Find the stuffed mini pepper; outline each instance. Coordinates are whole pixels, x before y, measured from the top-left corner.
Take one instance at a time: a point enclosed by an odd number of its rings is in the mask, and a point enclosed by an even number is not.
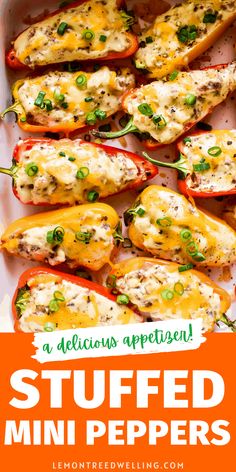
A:
[[[236,62],[225,66],[220,65],[201,70],[196,70],[188,72],[180,72],[173,78],[159,80],[143,86],[132,91],[127,92],[123,100],[123,108],[131,117],[130,121],[122,130],[115,132],[105,132],[93,131],[93,135],[103,138],[115,138],[133,132],[148,133],[149,138],[144,143],[149,148],[154,149],[163,145],[172,143],[191,128],[208,114],[212,112],[214,108],[226,99],[229,93],[233,92],[236,88]]]
[[[214,130],[216,131],[196,133],[183,138],[177,145],[179,153],[179,158],[176,163],[161,162],[151,158],[146,152],[144,154],[148,161],[159,166],[175,169],[179,172],[179,178],[178,183],[180,191],[186,195],[201,198],[224,196],[236,194],[236,130]]]
[[[7,64],[14,69],[30,68],[68,61],[84,60],[115,59],[127,57],[133,54],[137,49],[138,45],[136,37],[127,31],[134,20],[123,10],[119,10],[123,0],[79,0],[47,16],[44,20],[32,25],[20,34],[13,43],[13,47],[7,52]]]
[[[224,222],[204,210],[200,210],[183,196],[170,189],[161,187],[155,185],[151,185],[144,190],[139,196],[132,208],[126,211],[125,216],[125,220],[129,227],[129,236],[134,245],[158,257],[184,264],[192,263],[196,265],[211,266],[226,266],[236,262],[236,232]]]
[[[13,303],[12,307],[15,320],[15,327],[17,331],[30,332],[49,332],[68,329],[77,329],[89,327],[117,325],[142,322],[142,317],[138,315],[127,306],[119,302],[115,296],[109,293],[107,289],[95,283],[83,279],[76,276],[70,275],[44,268],[36,268],[28,270],[21,275],[18,286],[13,299]]]
[[[113,208],[105,204],[99,203],[93,203],[50,212],[42,213],[22,218],[12,223],[3,234],[1,240],[1,248],[6,250],[9,254],[23,257],[23,258],[34,261],[46,262],[53,266],[60,264],[64,264],[71,268],[75,268],[79,266],[83,266],[94,270],[98,270],[106,264],[110,258],[116,242],[116,229],[119,225],[119,217]],[[94,193],[91,193],[91,202],[94,198]]]
[[[121,294],[144,315],[150,317],[154,320],[161,320],[181,318],[190,319],[202,318],[204,331],[212,331],[216,322],[220,320],[227,322],[226,313],[231,304],[231,299],[227,292],[218,286],[205,275],[200,272],[184,267],[172,262],[168,262],[161,260],[141,257],[123,261],[115,265],[107,280],[108,287],[112,285],[120,295]]]
[[[235,2],[231,0],[186,0],[174,6],[169,10],[163,14],[157,17],[153,24],[146,30],[142,34],[139,39],[139,48],[135,56],[135,63],[137,68],[145,70],[149,77],[161,78],[169,74],[174,78],[180,69],[186,66],[197,57],[214,44],[219,37],[236,18],[236,13]]]
[[[73,141],[68,139],[55,140],[43,138],[29,138],[20,141],[15,148],[13,156],[13,164],[11,169],[0,168],[0,172],[10,175],[13,179],[13,192],[22,203],[38,205],[62,205],[67,204],[71,205],[87,202],[91,191],[96,191],[98,200],[125,190],[135,188],[156,175],[158,171],[157,167],[135,154],[124,150],[94,143],[87,142],[77,139]]]
[[[1,115],[1,119],[9,112],[16,112],[18,125],[26,132],[63,132],[67,134],[72,131],[89,126],[94,126],[103,122],[103,120],[112,115],[121,108],[121,99],[125,92],[134,86],[134,78],[129,69],[123,68],[119,70],[113,71],[106,67],[102,67],[96,72],[63,72],[54,71],[50,72],[45,75],[32,78],[27,78],[19,80],[14,84],[12,92],[14,101],[13,105],[6,109]]]

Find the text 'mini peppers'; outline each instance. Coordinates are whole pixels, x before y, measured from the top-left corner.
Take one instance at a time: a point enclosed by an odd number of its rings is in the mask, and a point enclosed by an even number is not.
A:
[[[169,74],[173,78],[178,74],[178,70],[186,66],[197,57],[214,44],[219,37],[236,18],[236,14],[235,1],[229,0],[186,0],[181,3],[179,3],[163,14],[158,16],[154,22],[148,29],[143,32],[139,38],[139,48],[135,56],[135,64],[138,69],[144,69],[149,77],[161,78]]]
[[[19,79],[13,86],[12,92],[14,101],[13,105],[7,108],[1,115],[2,120],[8,111],[17,113],[17,123],[25,132],[60,132],[69,133],[75,130],[89,126],[94,126],[113,114],[121,108],[121,101],[124,94],[128,90],[134,86],[134,78],[129,69],[123,68],[115,71],[111,70],[107,67],[103,67],[95,72],[66,72],[52,71],[44,75],[32,78]]]
[[[176,163],[161,162],[151,158],[146,152],[144,155],[148,161],[159,166],[175,169],[179,172],[179,176],[178,183],[181,193],[198,198],[204,198],[231,195],[236,194],[236,130],[215,130],[210,132],[203,132],[195,133],[184,138],[178,142],[177,147],[179,154],[179,158]]]
[[[141,314],[150,316],[154,320],[161,320],[182,318],[191,319],[202,318],[204,331],[213,331],[215,322],[221,320],[233,329],[233,323],[227,319],[226,312],[232,303],[229,294],[202,273],[174,263],[161,260],[140,257],[123,261],[115,265],[107,280],[109,286],[112,284],[118,292],[127,296],[130,302],[138,309]]]
[[[134,20],[123,10],[117,9],[122,6],[123,0],[79,0],[50,14],[43,20],[32,25],[20,34],[13,43],[13,47],[8,52],[6,57],[7,63],[11,68],[15,69],[34,68],[51,64],[72,61],[116,59],[127,57],[133,54],[137,50],[138,44],[136,37],[127,31]]]
[[[1,238],[1,248],[7,250],[9,254],[19,256],[33,261],[46,262],[53,266],[61,264],[64,264],[71,268],[75,268],[79,266],[83,266],[93,270],[98,270],[104,266],[109,261],[116,242],[116,229],[119,224],[119,217],[113,208],[108,205],[101,203],[93,203],[84,205],[32,215],[22,218],[11,223],[4,233]],[[91,195],[91,202],[93,197],[95,195]]]
[[[130,121],[123,129],[116,132],[105,132],[93,131],[92,134],[98,137],[107,139],[116,138],[132,132],[148,133],[148,137],[144,143],[148,148],[154,149],[164,145],[173,143],[175,141],[207,115],[212,112],[214,108],[225,100],[229,94],[236,89],[236,61],[228,65],[220,65],[200,70],[195,70],[187,72],[180,72],[173,78],[158,80],[133,90],[127,92],[123,99],[123,108],[131,117]]]
[[[15,328],[17,331],[30,332],[49,332],[68,329],[77,329],[89,327],[116,325],[132,323],[138,323],[143,321],[142,317],[137,314],[124,304],[117,302],[117,298],[113,295],[104,287],[76,276],[66,274],[42,267],[37,267],[26,271],[21,276],[13,300],[12,308],[15,321]]]
[[[98,200],[125,190],[135,188],[155,176],[158,172],[157,168],[146,160],[131,152],[99,144],[86,142],[79,139],[73,140],[66,139],[56,140],[41,138],[27,138],[16,145],[13,156],[13,164],[11,169],[0,168],[0,172],[11,175],[13,179],[13,192],[22,203],[37,205],[71,205],[85,203],[90,199],[91,192],[95,192]]]
[[[170,189],[161,187],[156,185],[151,185],[144,190],[139,196],[132,208],[126,211],[125,216],[125,220],[129,227],[129,236],[134,245],[149,252],[155,256],[183,264],[191,263],[196,265],[211,266],[226,266],[236,262],[236,232],[222,220],[204,210],[200,210],[183,196]]]

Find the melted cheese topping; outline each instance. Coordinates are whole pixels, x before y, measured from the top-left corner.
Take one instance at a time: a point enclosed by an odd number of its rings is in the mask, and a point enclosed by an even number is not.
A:
[[[99,193],[100,199],[106,197],[126,188],[130,183],[135,181],[139,174],[138,168],[132,160],[125,156],[123,152],[118,150],[117,154],[110,154],[102,148],[96,147],[92,144],[83,142],[79,140],[70,141],[65,139],[60,141],[44,142],[34,144],[31,149],[23,148],[18,165],[16,174],[14,174],[14,181],[17,193],[24,204],[31,201],[35,204],[41,203],[58,204],[67,204],[86,203],[89,190],[95,190]],[[31,162],[35,163],[39,169],[35,176],[28,176],[26,172],[26,166]],[[88,168],[89,174],[83,179],[78,179],[76,176],[80,168]],[[139,178],[145,180],[145,171]]]
[[[130,47],[131,43],[130,39],[126,32],[126,26],[121,14],[117,9],[116,4],[116,0],[91,0],[85,2],[78,6],[61,12],[31,26],[18,36],[14,44],[16,56],[21,62],[32,68],[43,65],[68,61],[102,58],[113,52],[118,53],[125,51]],[[88,41],[82,37],[85,30],[91,30],[94,34],[94,38]],[[63,22],[67,23],[68,27],[62,36],[57,33],[58,27]],[[100,40],[101,36],[107,39]]]
[[[24,332],[43,332],[46,323],[51,323],[55,324],[55,330],[76,329],[89,327],[115,325],[141,322],[142,318],[135,314],[129,307],[119,305],[115,302],[91,289],[82,287],[52,274],[49,278],[44,274],[31,278],[27,284],[30,288],[30,295],[27,299],[24,312],[19,321],[20,329]],[[54,299],[54,295],[55,291],[59,291],[65,300],[62,302],[58,302],[58,311],[52,313],[49,307],[50,301]]]
[[[162,144],[172,143],[185,132],[186,128],[194,125],[194,123],[204,118],[213,108],[224,100],[230,92],[234,91],[236,87],[236,62],[223,69],[219,70],[211,69],[179,73],[175,81],[166,81],[160,80],[153,82],[138,89],[128,95],[125,101],[125,107],[128,113],[133,116],[133,124],[142,132],[148,132],[155,141]],[[148,104],[151,108],[154,115],[162,116],[165,120],[167,126],[159,127],[154,122],[152,117],[146,116],[137,108],[144,103]],[[196,97],[196,103],[190,106],[185,102],[190,94]]]
[[[81,265],[98,271],[102,266],[108,262],[114,246],[113,234],[119,221],[118,215],[108,205],[100,204],[91,204],[48,213],[44,213],[19,220],[14,223],[14,230],[10,226],[6,233],[2,236],[3,246],[8,252],[25,258],[31,260],[46,262],[53,266],[63,263],[66,263],[71,269]],[[62,242],[47,242],[47,233],[53,230],[59,226],[63,228],[65,233]],[[88,239],[84,242],[80,240],[82,236],[76,237],[76,233],[84,233],[89,235]]]
[[[185,0],[185,1],[173,7],[165,13],[157,17],[154,23],[141,35],[140,40],[141,45],[135,57],[136,66],[139,68],[148,69],[153,77],[161,78],[174,70],[187,65],[190,60],[200,54],[210,46],[209,42],[217,33],[226,28],[234,18],[236,14],[235,9],[235,1],[229,0],[207,0],[203,2],[200,0]],[[197,29],[196,38],[186,42],[179,41],[178,36],[178,32],[182,27],[194,25]],[[214,23],[206,23],[203,21],[205,16],[209,12],[219,12]],[[152,38],[151,42],[146,41],[147,38]]]
[[[208,214],[204,213],[191,204],[185,197],[171,190],[156,186],[148,186],[140,196],[136,210],[140,207],[145,210],[144,216],[135,215],[129,229],[129,236],[132,242],[139,248],[147,250],[152,254],[161,258],[174,261],[183,264],[191,262],[197,265],[220,266],[229,265],[236,261],[236,233],[227,225],[222,221]],[[188,251],[187,244],[192,240],[196,244],[199,252],[204,255],[205,260],[200,262],[191,257]],[[182,241],[180,234],[182,229],[189,229],[192,234],[191,240],[186,242]],[[162,226],[156,222],[162,218],[169,218],[170,226]]]
[[[221,315],[221,303],[220,296],[214,291],[214,287],[202,282],[201,278],[196,275],[196,272],[190,271],[179,273],[178,268],[170,266],[168,268],[164,265],[146,263],[142,269],[132,271],[117,279],[116,286],[119,291],[128,295],[132,303],[138,307],[139,311],[143,314],[149,315],[153,320],[177,319],[175,318],[195,319],[201,317],[203,322],[204,331],[212,331],[216,320],[220,319]],[[163,290],[169,290],[173,296],[172,300],[167,300],[162,297]],[[180,284],[182,295],[175,292],[175,285],[178,293],[178,285]]]
[[[76,72],[77,73],[62,72],[51,72],[45,75],[39,77],[26,79],[16,82],[15,87],[16,93],[15,100],[19,101],[24,110],[28,123],[36,125],[55,126],[62,123],[64,124],[77,123],[81,126],[86,125],[86,116],[97,109],[104,111],[108,117],[120,109],[122,95],[129,89],[134,86],[134,77],[127,68],[120,69],[121,74],[110,70],[106,67],[103,67],[94,73]],[[44,98],[51,101],[53,108],[50,112],[46,107],[42,108],[34,104],[40,92],[45,92]],[[78,87],[76,83],[76,78],[81,75],[85,76],[87,81],[83,87]],[[67,108],[63,108],[62,103],[57,101],[55,97],[55,93],[64,95],[64,101],[67,105]],[[84,100],[89,97],[93,99],[88,102]]]
[[[214,131],[208,134],[205,133],[191,136],[191,140],[183,144],[183,153],[187,158],[187,165],[190,172],[190,177],[188,180],[188,186],[193,189],[197,190],[201,192],[208,191],[216,192],[223,191],[228,191],[235,189],[236,183],[236,130],[224,131]],[[194,172],[194,166],[199,164],[203,158],[210,166],[209,170],[201,172]],[[210,153],[218,152],[212,148],[219,148],[221,152],[220,155],[214,156],[208,154]]]

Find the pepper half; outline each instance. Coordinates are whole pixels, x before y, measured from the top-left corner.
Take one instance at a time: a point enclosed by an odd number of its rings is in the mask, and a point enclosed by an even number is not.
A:
[[[148,161],[159,166],[177,170],[179,173],[178,185],[181,192],[187,196],[192,196],[198,198],[205,198],[231,195],[236,194],[236,164],[235,160],[236,150],[236,130],[215,130],[210,132],[200,132],[188,135],[177,143],[177,147],[179,155],[178,161],[174,163],[162,162],[158,161],[152,158],[145,152],[144,155]]]
[[[226,313],[231,304],[231,299],[228,293],[220,287],[215,284],[211,279],[204,274],[190,268],[181,266],[175,263],[162,260],[142,257],[122,261],[114,266],[108,278],[108,282],[112,278],[115,288],[118,293],[125,293],[129,298],[130,303],[134,305],[142,315],[148,316],[155,320],[162,320],[180,318],[191,319],[202,318],[204,331],[213,331],[216,322],[221,321],[236,331],[233,323],[227,318]]]
[[[129,228],[129,237],[135,246],[147,251],[157,257],[183,264],[191,263],[196,265],[213,267],[216,266],[226,266],[232,264],[236,261],[236,232],[223,221],[208,212],[204,209],[198,209],[195,205],[190,203],[184,196],[177,193],[170,189],[161,187],[156,185],[151,185],[142,192],[132,207],[125,214],[125,221]]]
[[[17,115],[17,124],[26,132],[63,132],[66,134],[78,129],[84,130],[89,127],[93,127],[97,124],[101,124],[103,120],[115,113],[121,108],[121,101],[124,94],[128,90],[134,86],[134,78],[129,69],[123,68],[112,71],[107,67],[103,67],[95,72],[63,72],[53,71],[41,76],[18,80],[13,86],[12,92],[14,103],[4,111],[0,116],[1,120],[8,112],[15,112]]]
[[[45,17],[45,19],[32,25],[20,34],[13,43],[13,47],[6,53],[6,61],[9,67],[15,70],[20,69],[32,69],[50,64],[72,61],[96,60],[108,60],[125,58],[130,56],[136,52],[138,46],[137,37],[128,31],[134,19],[123,10],[119,10],[123,3],[123,0],[104,0],[100,2],[93,0],[80,0],[68,5],[64,8],[58,10]]]
[[[104,198],[122,191],[136,188],[149,179],[153,178],[158,172],[158,168],[146,160],[131,152],[95,143],[86,142],[79,139],[73,140],[66,139],[56,140],[41,138],[27,138],[16,145],[13,156],[13,161],[11,169],[0,168],[0,172],[10,175],[13,179],[13,190],[16,197],[24,204],[43,205],[71,205],[84,203],[88,201],[90,192],[96,190],[99,198]]]
[[[122,130],[115,132],[100,132],[96,130],[91,132],[94,136],[106,139],[116,138],[134,132],[139,133],[144,136],[143,143],[148,149],[155,149],[161,146],[175,142],[179,138],[207,115],[213,111],[215,107],[224,101],[230,93],[236,89],[236,61],[228,65],[219,65],[189,72],[181,72],[172,80],[169,78],[152,82],[139,88],[127,92],[123,98],[123,110],[131,116],[127,124]]]
[[[139,323],[143,321],[142,317],[137,314],[127,306],[116,303],[116,297],[109,292],[106,288],[98,284],[73,275],[67,274],[42,267],[37,267],[28,270],[23,273],[20,278],[13,298],[12,309],[15,321],[15,330],[26,332],[51,332],[56,330],[77,329],[89,327],[115,325],[134,323]]]
[[[139,48],[135,55],[135,64],[138,69],[144,70],[148,77],[155,78],[161,78],[170,74],[171,78],[176,76],[181,68],[182,69],[212,46],[236,18],[235,4],[230,0],[222,0],[215,2],[212,0],[207,0],[203,2],[200,0],[186,0],[179,4],[175,5],[163,14],[158,16],[154,22],[148,29],[143,32],[139,38]]]
[[[1,248],[7,250],[8,254],[19,256],[32,261],[45,262],[53,266],[62,264],[72,268],[83,266],[93,270],[98,270],[110,261],[111,254],[116,244],[116,229],[120,224],[118,215],[112,207],[102,203],[93,203],[84,205],[33,215],[19,219],[9,225],[1,238]]]

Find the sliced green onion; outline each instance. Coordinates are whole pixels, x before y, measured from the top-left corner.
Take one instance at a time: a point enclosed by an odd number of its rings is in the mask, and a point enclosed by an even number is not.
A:
[[[59,302],[58,304],[57,300],[53,299],[49,302],[49,310],[52,312],[57,312],[59,309]]]
[[[77,179],[81,179],[82,180],[86,178],[89,174],[89,169],[86,167],[81,167],[77,172],[76,177]]]
[[[60,23],[57,29],[57,34],[60,34],[58,35],[63,36],[66,31],[69,27],[69,25],[65,22],[61,22],[63,23]]]
[[[135,211],[135,215],[136,214],[141,217],[144,216],[145,212],[145,210],[144,209],[140,207],[139,209]]]
[[[63,102],[62,104],[61,102],[61,107],[65,109],[67,109],[69,106],[67,102]]]
[[[59,102],[63,102],[65,98],[65,95],[60,93],[56,88],[54,91],[53,97],[54,96],[55,101]]]
[[[93,202],[97,201],[99,197],[99,193],[96,191],[89,191],[87,195],[87,199],[89,202]]]
[[[168,289],[166,289],[162,291],[161,294],[161,295],[164,300],[168,300],[169,301],[173,299],[174,297],[174,292]]]
[[[180,234],[180,237],[183,242],[185,242],[192,238],[192,234],[190,230],[186,229],[183,229]]]
[[[207,259],[206,258],[202,253],[199,252],[198,251],[196,255],[192,256],[194,259],[195,260],[198,262],[201,262]]]
[[[138,109],[143,115],[151,117],[153,115],[153,111],[151,107],[146,103],[143,103],[138,106]]]
[[[201,162],[198,164],[194,164],[193,166],[193,170],[196,172],[202,172],[210,169],[210,164],[207,162]]]
[[[162,128],[166,127],[167,123],[164,117],[162,116],[164,115],[154,115],[152,119],[154,123],[155,124],[156,124],[158,128],[162,129]]]
[[[64,238],[65,230],[60,226],[58,226],[54,229],[53,234],[54,240],[58,242],[62,242]]]
[[[86,41],[90,41],[95,38],[95,33],[91,30],[87,29],[83,31],[82,34],[82,38],[86,40]]]
[[[118,295],[116,300],[118,304],[123,304],[125,305],[129,303],[129,297],[127,295],[123,294],[119,295]]]
[[[192,257],[196,256],[198,253],[198,245],[193,241],[191,241],[191,242],[187,244],[186,248],[186,252]]]
[[[190,270],[194,268],[194,265],[191,263],[187,263],[189,264],[183,265],[178,267],[178,270],[180,273],[183,272]]]
[[[51,332],[55,330],[56,328],[56,324],[52,322],[46,322],[44,325],[44,331],[47,332]]]
[[[184,144],[188,143],[189,141],[191,144],[191,138],[189,137],[185,137],[183,140]]]
[[[106,42],[107,38],[107,36],[102,34],[101,36],[100,34],[99,40],[102,42]]]
[[[169,79],[170,81],[174,81],[177,77],[179,73],[180,72],[176,70],[174,71],[169,75]]]
[[[177,36],[179,41],[183,43],[187,43],[195,40],[197,36],[197,27],[194,25],[188,25],[190,26],[186,26],[180,27],[180,28],[177,32]]]
[[[207,12],[206,12],[203,19],[203,23],[208,24],[208,23],[213,24],[215,23],[217,19],[218,13],[217,11],[213,12],[214,11],[209,11]]]
[[[98,109],[96,111],[95,109],[95,113],[94,111],[96,117],[100,120],[102,120],[106,119],[107,115],[107,113],[105,111]]]
[[[182,296],[185,290],[184,291],[184,287],[183,285],[179,280],[176,284],[175,282],[174,288],[174,292],[179,295]]]
[[[73,162],[77,159],[74,157],[70,157],[72,156],[68,157],[68,160],[72,162]]]
[[[89,112],[86,116],[86,122],[87,124],[92,125],[96,124],[97,118],[94,112]]]
[[[154,43],[153,42],[153,38],[151,36],[147,36],[149,37],[146,37],[145,42],[146,40],[146,44]]]
[[[44,102],[47,111],[51,111],[53,108],[52,101],[48,99],[45,99]]]
[[[65,157],[66,155],[66,153],[62,151],[60,152],[59,153],[60,158],[61,157]]]
[[[92,97],[85,97],[84,101],[88,103],[89,102],[91,102],[95,99]]]
[[[55,299],[59,301],[63,302],[65,301],[65,297],[63,296],[62,292],[58,291],[55,291],[54,294],[53,293]]]
[[[114,274],[110,274],[110,276],[109,274],[106,280],[106,286],[109,288],[115,288],[116,286],[116,276]]]
[[[185,104],[189,105],[190,106],[194,106],[196,103],[197,97],[193,94],[188,94],[185,99]]]
[[[81,242],[88,243],[90,240],[92,236],[92,233],[90,232],[76,232],[75,236],[77,240]]]
[[[33,162],[29,163],[28,163],[25,169],[26,174],[31,177],[35,176],[38,172],[38,166]]]
[[[54,243],[53,229],[52,231],[48,231],[46,237],[47,242],[50,244]]]
[[[80,74],[76,79],[76,84],[78,87],[82,87],[86,85],[87,83],[87,79],[85,75],[84,74]]]
[[[208,153],[210,156],[217,157],[222,153],[222,149],[218,146],[214,146],[208,149]]]
[[[157,219],[156,222],[159,226],[164,227],[168,227],[172,225],[172,221],[171,218],[167,217],[162,217],[164,218]]]
[[[45,94],[46,96],[46,92],[40,91],[38,94],[38,95],[34,103],[35,106],[41,107],[43,105]]]

